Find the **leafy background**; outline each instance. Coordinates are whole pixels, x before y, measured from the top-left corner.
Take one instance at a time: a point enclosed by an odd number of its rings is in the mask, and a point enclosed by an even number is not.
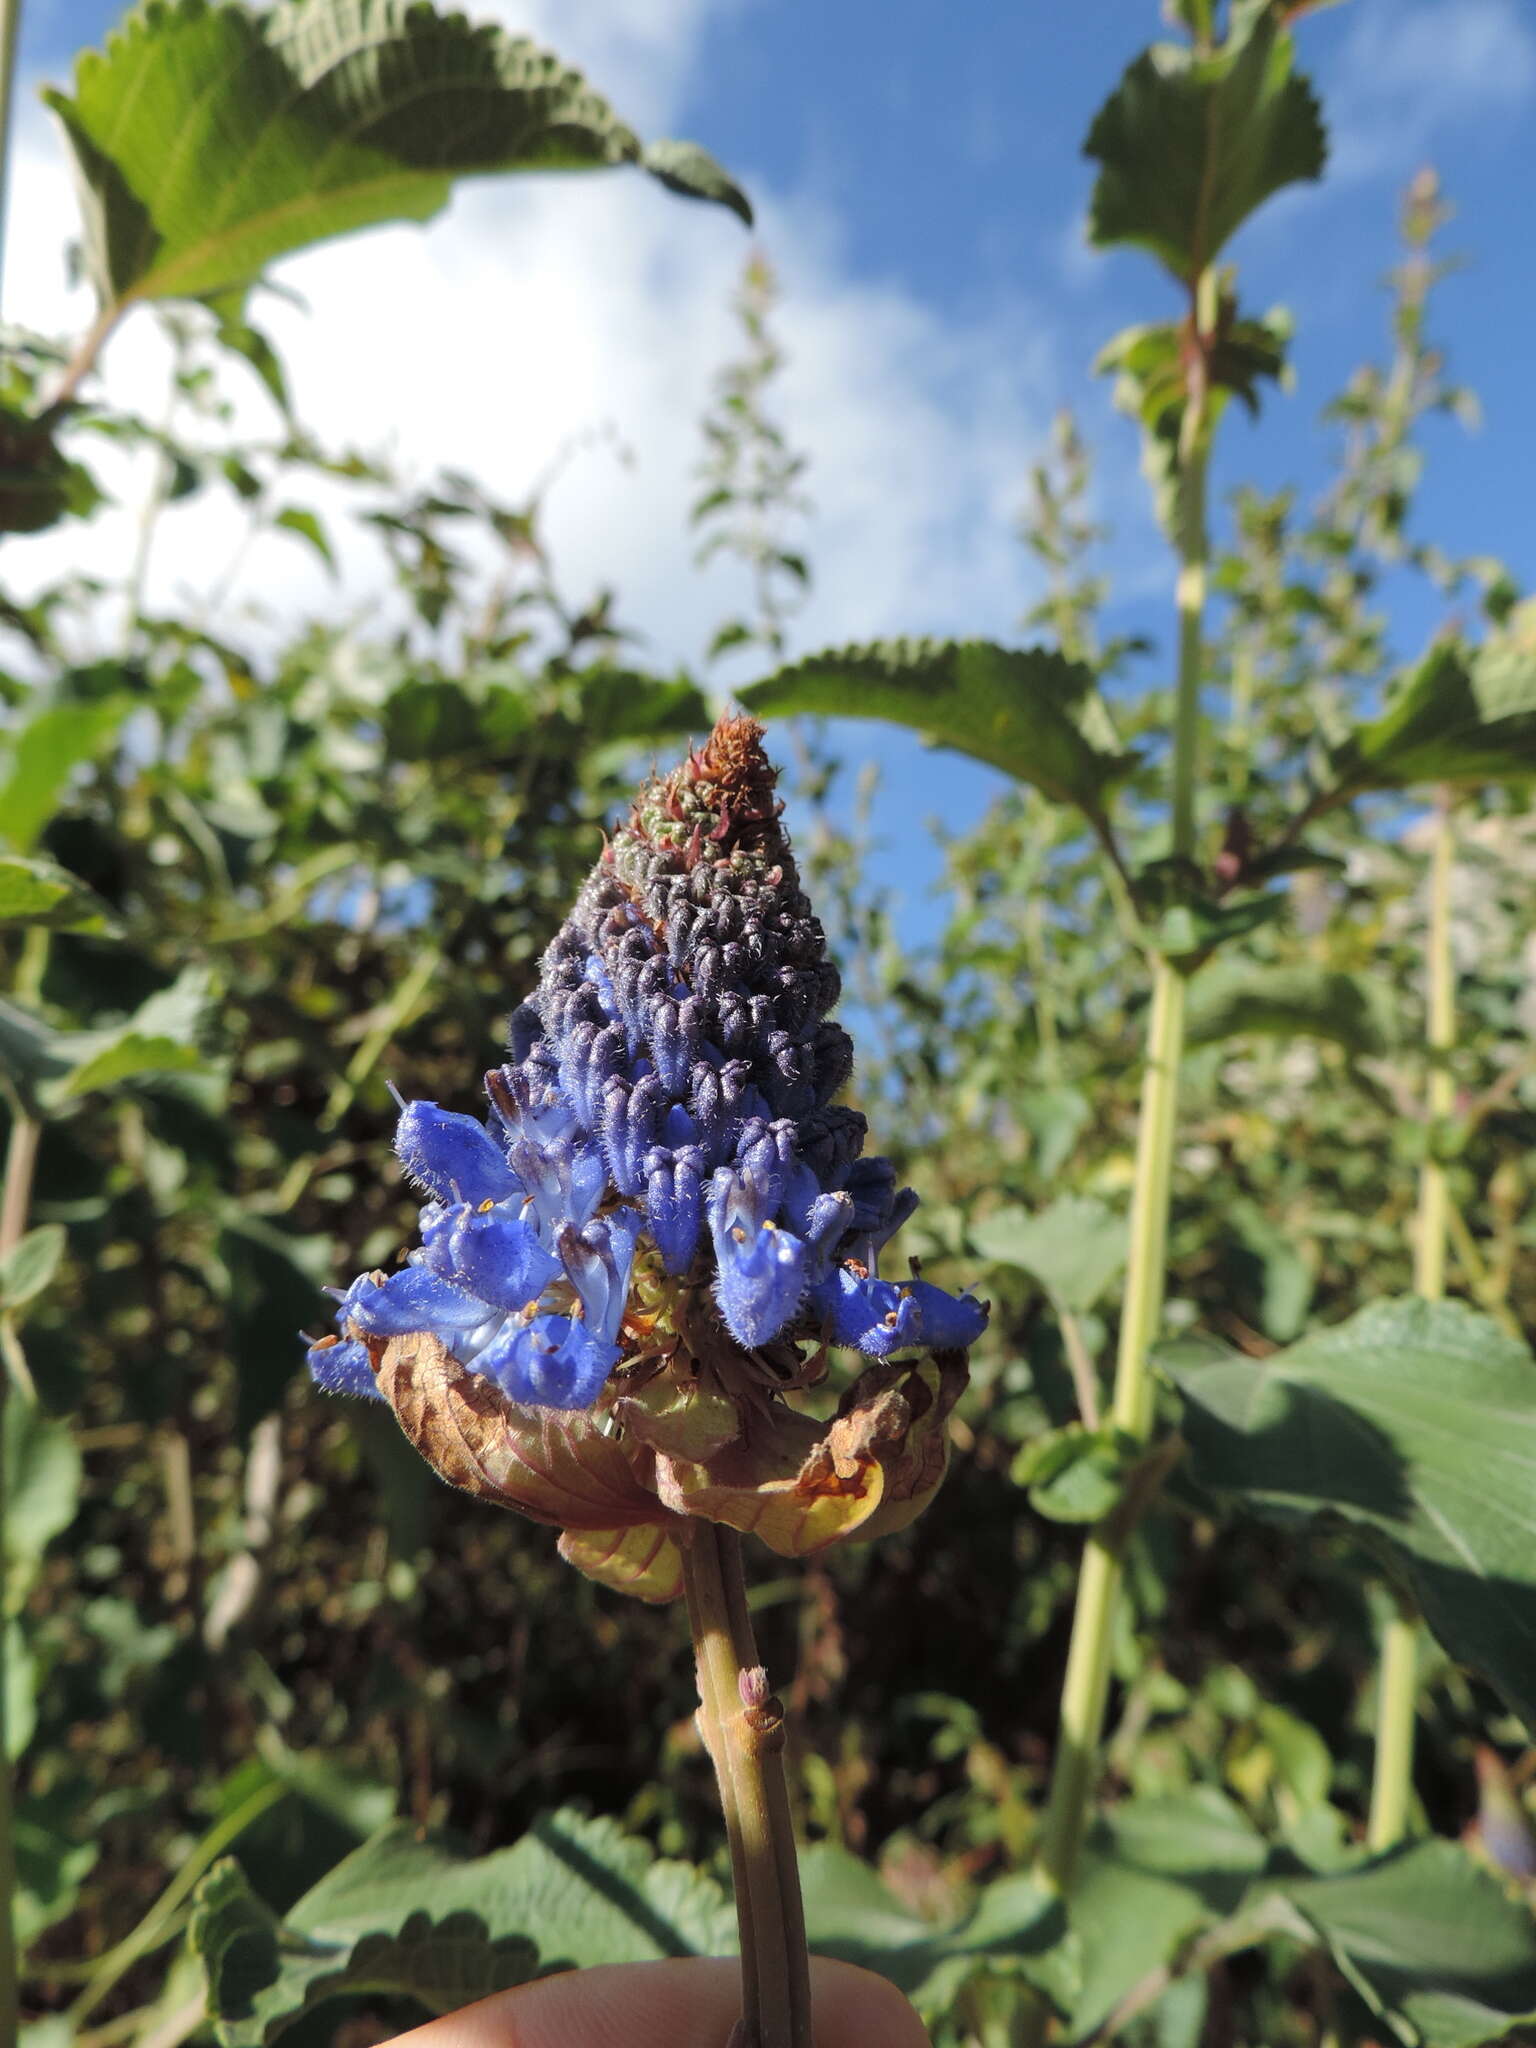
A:
[[[732,595],[676,668],[636,634],[626,591],[568,570],[551,534],[565,479],[516,497],[489,475],[414,468],[287,404],[263,303],[135,313],[170,367],[169,407],[86,400],[63,442],[70,471],[6,452],[17,515],[96,511],[91,480],[128,449],[151,485],[98,569],[22,539],[6,609],[3,905],[12,973],[0,1049],[13,1108],[43,1120],[32,1233],[0,1270],[5,1340],[41,1397],[8,1417],[7,1664],[28,1998],[41,2038],[183,2040],[203,2029],[205,1972],[230,2041],[329,2036],[349,2011],[374,2031],[560,1962],[709,1950],[729,1939],[717,1826],[681,1631],[560,1568],[541,1534],[447,1496],[382,1419],[323,1402],[296,1378],[286,1333],[319,1320],[318,1283],[392,1256],[403,1232],[386,1080],[461,1104],[636,769],[700,731],[719,683],[805,646],[826,570],[804,504],[838,462],[794,432],[770,269],[755,258],[740,283],[733,354],[685,446],[696,515],[680,543],[732,566]],[[797,1727],[794,1772],[817,1940],[894,1974],[948,2042],[1008,2040],[1038,1992],[1070,2029],[1159,2041],[1485,2040],[1536,2006],[1536,1947],[1521,1890],[1527,1662],[1486,1653],[1529,1600],[1528,1496],[1505,1409],[1529,1416],[1532,836],[1521,790],[1483,784],[1530,763],[1529,625],[1493,510],[1474,550],[1428,516],[1414,450],[1467,401],[1403,307],[1435,281],[1422,267],[1396,287],[1406,406],[1386,335],[1330,416],[1323,490],[1223,506],[1213,657],[1242,713],[1212,704],[1206,743],[1263,833],[1314,790],[1316,862],[1278,878],[1277,907],[1197,981],[1175,1194],[1170,1301],[1165,1417],[1183,1390],[1190,1457],[1137,1537],[1116,1656],[1107,1804],[1071,1929],[1026,1876],[1051,1748],[1080,1535],[1124,1481],[1123,1446],[1072,1418],[1113,1334],[1146,988],[1090,829],[1052,799],[1118,805],[1134,857],[1153,856],[1166,657],[1139,645],[1151,601],[1109,602],[1096,526],[1108,489],[1068,423],[1016,478],[1026,546],[992,519],[1063,658],[1047,668],[892,639],[783,669],[764,701],[818,711],[876,673],[943,738],[941,679],[973,716],[1010,687],[1037,723],[984,751],[1025,783],[938,840],[946,893],[917,929],[890,891],[914,870],[876,857],[866,737],[781,724],[805,855],[847,973],[875,1130],[929,1197],[913,1238],[939,1278],[981,1277],[996,1306],[948,1486],[915,1530],[756,1586],[761,1629]],[[1358,1869],[1383,1555],[1443,1568],[1444,1503],[1472,1489],[1497,1609],[1425,1643],[1417,1791],[1430,1841]],[[1470,1351],[1503,1403],[1464,1391],[1457,1441],[1406,1401],[1399,1330],[1365,1344],[1381,1458],[1319,1471],[1306,1400],[1347,1398],[1327,1364],[1373,1297],[1406,1294],[1417,1168],[1443,1155],[1455,1201],[1452,1283],[1504,1332],[1468,1343],[1454,1304],[1414,1339],[1428,1381]],[[1455,899],[1462,1030],[1454,1128],[1422,1118],[1423,799],[1396,786],[1465,775]],[[261,547],[371,568],[387,603],[246,610],[220,582],[187,591],[174,522],[233,513]],[[1381,688],[1428,615],[1501,640],[1509,723],[1473,746],[1439,714],[1487,680],[1475,657],[1411,668],[1414,756]],[[67,345],[11,335],[5,404],[33,416],[66,372]],[[673,240],[740,229],[634,182]],[[1108,677],[1114,731],[1084,709],[1090,673]],[[1436,209],[1421,187],[1408,220],[1422,250]]]

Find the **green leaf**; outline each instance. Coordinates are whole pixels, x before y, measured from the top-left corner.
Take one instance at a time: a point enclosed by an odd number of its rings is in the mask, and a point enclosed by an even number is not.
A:
[[[0,1309],[13,1311],[25,1305],[51,1285],[66,1247],[66,1233],[62,1225],[47,1224],[27,1232],[0,1263]]]
[[[27,853],[53,814],[73,772],[104,750],[114,739],[132,704],[126,697],[112,696],[91,702],[58,704],[36,714],[18,729],[10,743],[8,772],[0,786],[0,834],[17,852]]]
[[[1324,798],[1333,803],[1370,790],[1400,789],[1437,782],[1476,784],[1515,780],[1536,774],[1536,637],[1523,633],[1499,637],[1472,651],[1447,641],[1432,648],[1415,667],[1405,673],[1380,716],[1332,749]]]
[[[1028,1490],[1032,1508],[1046,1518],[1070,1524],[1096,1523],[1122,1499],[1127,1472],[1145,1453],[1145,1449],[1108,1426],[1093,1432],[1076,1422],[1033,1439],[1017,1453],[1009,1473],[1013,1483]]]
[[[479,1859],[461,1859],[405,1822],[391,1826],[344,1860],[294,1906],[281,1922],[255,1897],[232,1862],[216,1866],[200,1891],[191,1935],[208,1971],[210,2010],[225,2048],[260,2048],[324,2000],[351,1992],[385,1992],[411,1999],[430,2013],[448,2012],[490,1991],[557,1969],[729,1951],[735,1921],[727,1900],[713,1881],[683,1864],[654,1860],[649,1849],[612,1824],[563,1810],[540,1821],[513,1847]]]
[[[107,907],[91,888],[67,870],[48,860],[0,856],[0,925],[33,925],[53,929],[103,929],[111,922]]]
[[[291,532],[306,542],[334,576],[337,568],[335,557],[323,524],[315,513],[304,508],[289,506],[276,513],[273,524],[276,528]]]
[[[711,155],[697,144],[676,140],[661,140],[645,146],[640,159],[645,169],[669,189],[682,195],[725,205],[749,227],[753,226],[753,212],[748,198]]]
[[[1037,1988],[1062,2011],[1076,1994],[1076,1945],[1067,1932],[1060,1902],[1022,1874],[997,1880],[983,1891],[975,1907],[949,1928],[937,1928],[900,1905],[873,1869],[839,1846],[817,1843],[801,1854],[801,1870],[809,1945],[813,1952],[849,1961],[884,1975],[903,1989],[930,2023],[946,2015],[969,1980],[990,1975],[1015,1977]]]
[[[70,515],[86,516],[103,501],[88,471],[65,456],[54,438],[56,422],[36,418],[0,401],[0,532],[31,533],[42,531]]]
[[[1393,994],[1379,979],[1310,965],[1264,966],[1235,960],[1220,962],[1191,986],[1186,1024],[1187,1042],[1193,1047],[1247,1034],[1281,1037],[1311,1036],[1337,1043],[1356,1056],[1383,1056],[1400,1041]]]
[[[66,1421],[46,1415],[35,1403],[14,1400],[8,1404],[4,1442],[4,1462],[7,1506],[3,1534],[6,1569],[6,1604],[13,1612],[30,1588],[47,1545],[72,1524],[77,1509],[82,1479],[82,1463],[72,1430]]]
[[[86,52],[77,63],[74,94],[48,93],[73,146],[83,187],[89,267],[105,307],[158,298],[219,297],[222,315],[233,318],[239,294],[273,259],[330,237],[389,220],[427,220],[446,204],[455,178],[469,173],[590,168],[645,161],[640,141],[581,76],[526,39],[406,0],[292,0],[269,10],[205,0],[144,0],[99,52]],[[655,173],[671,186],[745,211],[742,196],[703,152],[675,144],[660,146]]]
[[[1011,649],[988,642],[903,639],[824,652],[784,668],[739,693],[743,703],[758,715],[806,713],[885,719],[998,768],[1061,802],[1073,802],[1092,818],[1100,819],[1105,793],[1134,767],[1137,756],[1118,751],[1089,667],[1043,647]]]
[[[1536,1366],[1527,1347],[1463,1304],[1409,1298],[1376,1303],[1344,1322],[1256,1363],[1197,1341],[1167,1347],[1158,1354],[1185,1398],[1184,1428],[1197,1481],[1282,1520],[1327,1510],[1367,1533],[1404,1571],[1429,1626],[1453,1657],[1483,1673],[1536,1726],[1536,1446]]]
[[[1133,62],[1093,122],[1084,148],[1101,166],[1090,203],[1089,237],[1098,247],[1130,243],[1150,250],[1178,279],[1191,284],[1248,216],[1270,196],[1292,182],[1319,178],[1326,158],[1326,139],[1316,100],[1307,81],[1292,70],[1293,40],[1268,8],[1236,19],[1225,42],[1209,57],[1175,44],[1155,44]]]
[[[991,1261],[1021,1267],[1041,1283],[1062,1308],[1079,1315],[1091,1310],[1126,1263],[1127,1233],[1125,1218],[1094,1197],[1066,1196],[1033,1215],[1019,1206],[999,1210],[972,1227],[970,1235],[980,1255]]]
[[[1215,1790],[1200,1788],[1176,1797],[1136,1800],[1110,1810],[1089,1835],[1074,1896],[1072,1923],[1081,1946],[1081,1985],[1070,2018],[1070,2034],[1076,2039],[1095,2030],[1129,1990],[1151,1972],[1168,1963],[1190,1937],[1234,1913],[1267,1861],[1266,1844],[1235,1806]]]
[[[1505,2037],[1512,2026],[1536,2019],[1536,1929],[1528,1904],[1511,1898],[1501,1884],[1454,1843],[1426,1841],[1361,1870],[1283,1884],[1283,1896],[1325,1942],[1342,1971],[1375,2011],[1392,2022],[1403,2039],[1423,2042],[1427,2048],[1469,2048]]]
[[[1536,2003],[1536,1930],[1528,1905],[1508,1897],[1500,1883],[1451,1842],[1428,1841],[1324,1875],[1297,1874],[1293,1857],[1270,1849],[1238,1810],[1214,1790],[1203,1788],[1176,1797],[1135,1800],[1109,1810],[1088,1838],[1071,1917],[1081,1947],[1082,1983],[1069,2023],[1074,2039],[1093,2033],[1129,1991],[1152,1972],[1177,1963],[1194,1937],[1213,1932],[1229,1954],[1277,1934],[1326,1947],[1350,1983],[1405,2041],[1429,2048],[1473,2048],[1528,2020]]]

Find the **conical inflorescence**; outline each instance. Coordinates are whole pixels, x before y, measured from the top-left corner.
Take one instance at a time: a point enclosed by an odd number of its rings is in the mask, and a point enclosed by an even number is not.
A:
[[[538,989],[512,1016],[508,1062],[485,1076],[490,1110],[485,1122],[420,1101],[402,1105],[395,1149],[424,1196],[419,1243],[396,1272],[363,1274],[338,1299],[339,1332],[310,1348],[313,1376],[328,1391],[378,1395],[383,1347],[405,1337],[437,1339],[446,1358],[520,1409],[580,1411],[634,1392],[664,1359],[732,1381],[734,1361],[759,1388],[795,1379],[806,1346],[844,1345],[883,1361],[899,1350],[959,1352],[983,1329],[985,1307],[920,1280],[879,1277],[880,1248],[917,1205],[884,1158],[865,1156],[866,1118],[836,1099],[853,1068],[850,1037],[830,1015],[841,985],[795,868],[757,722],[730,716],[672,772],[646,783],[543,958]]]

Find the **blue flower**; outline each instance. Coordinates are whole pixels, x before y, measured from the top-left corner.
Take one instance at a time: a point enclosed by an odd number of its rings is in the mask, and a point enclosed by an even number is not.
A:
[[[881,1359],[898,1348],[963,1349],[985,1326],[985,1307],[922,1282],[879,1279],[879,1250],[917,1204],[885,1159],[864,1156],[865,1118],[834,1099],[853,1068],[848,1034],[829,1016],[841,984],[795,870],[755,722],[724,719],[703,750],[644,788],[543,958],[537,990],[512,1016],[508,1062],[487,1075],[488,1122],[422,1102],[402,1103],[395,1147],[407,1177],[424,1192],[420,1244],[393,1275],[365,1275],[337,1298],[340,1336],[310,1350],[315,1379],[330,1391],[371,1392],[370,1347],[419,1330],[435,1334],[455,1359],[521,1405],[586,1408],[636,1347],[701,1338],[702,1317],[714,1318],[720,1341],[747,1349],[826,1338]]]

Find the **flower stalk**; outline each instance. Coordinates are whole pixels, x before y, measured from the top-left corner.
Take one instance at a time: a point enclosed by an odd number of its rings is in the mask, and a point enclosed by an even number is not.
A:
[[[768,1691],[766,1674],[758,1659],[747,1607],[739,1535],[729,1528],[700,1522],[683,1552],[684,1585],[697,1665],[700,1730],[715,1767],[730,1846],[741,1947],[743,2012],[736,2048],[812,2048],[809,1964],[794,1835],[783,1763],[785,1733],[782,1706]]]

